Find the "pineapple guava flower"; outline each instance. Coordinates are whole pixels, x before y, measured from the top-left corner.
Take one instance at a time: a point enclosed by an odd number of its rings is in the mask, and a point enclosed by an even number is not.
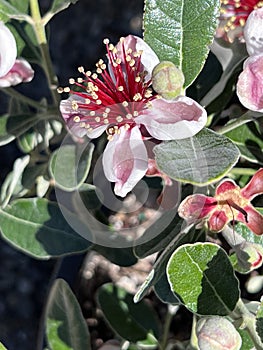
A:
[[[242,71],[238,78],[237,87],[237,94],[240,101],[245,107],[251,110],[259,112],[263,112],[263,7],[252,12],[249,17],[246,24],[244,34],[247,50],[250,56],[244,63]]]
[[[222,37],[226,41],[233,42],[235,38],[239,38],[242,41],[244,41],[243,34],[243,30],[246,23],[248,17],[253,10],[263,7],[263,1],[253,0],[221,0],[221,7],[219,21],[220,19],[219,26],[216,33],[216,37]]]
[[[16,59],[16,60],[13,66],[8,72],[7,74],[1,77],[0,78],[0,87],[7,87],[14,86],[23,82],[29,82],[33,79],[34,75],[34,71],[31,66],[25,59],[21,58],[20,59]]]
[[[60,109],[68,127],[72,133],[79,137],[86,135],[90,138],[97,138],[106,130],[109,141],[103,153],[103,166],[105,174],[108,180],[115,183],[115,194],[124,197],[146,173],[148,168],[148,156],[144,140],[150,137],[160,140],[182,139],[193,136],[204,127],[207,119],[206,111],[195,101],[185,96],[179,96],[171,100],[166,100],[151,91],[151,77],[153,68],[160,62],[154,51],[140,38],[130,35],[121,39],[115,47],[105,40],[107,50],[108,66],[102,60],[98,60],[96,73],[85,72],[83,68],[78,68],[85,78],[70,79],[70,83],[76,85],[79,91],[73,91],[69,88],[59,89],[59,92],[71,92],[69,99],[61,101]]]
[[[17,52],[16,42],[14,37],[10,30],[7,27],[1,20],[0,22],[0,77],[2,77],[6,75],[13,66],[15,63]]]
[[[186,197],[181,203],[178,210],[178,214],[183,218],[188,221],[194,222],[205,218],[208,222],[208,226],[211,231],[218,232],[224,228],[226,224],[233,220],[239,221],[243,223],[254,233],[258,235],[263,235],[263,216],[252,206],[251,201],[253,198],[263,193],[263,168],[260,168],[253,176],[249,183],[242,189],[233,181],[229,179],[223,180],[216,188],[214,197],[206,196],[202,194],[196,194]]]

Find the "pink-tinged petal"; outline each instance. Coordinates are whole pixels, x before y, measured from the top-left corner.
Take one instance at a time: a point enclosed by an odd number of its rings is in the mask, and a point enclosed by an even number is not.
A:
[[[234,189],[239,188],[233,180],[229,179],[225,180],[223,180],[217,187],[215,193],[215,195],[218,195]]]
[[[243,222],[254,234],[258,235],[262,235],[263,233],[263,215],[261,215],[252,205],[248,205],[243,208],[246,212],[247,214],[246,218],[240,211],[238,214],[236,219],[239,221]]]
[[[146,71],[147,73],[146,78],[145,76],[145,81],[149,81],[151,78],[151,74],[153,69],[159,62],[158,56],[155,53],[145,41],[139,37],[131,35],[128,35],[128,36],[124,38],[123,42],[124,43],[120,42],[116,45],[118,52],[122,54],[121,45],[124,45],[124,48],[127,53],[128,48],[133,50],[131,51],[138,52],[142,51],[141,60],[141,70],[139,71],[143,72]],[[124,57],[120,57],[124,63],[125,61]]]
[[[151,136],[159,140],[168,140],[188,138],[196,134],[205,126],[207,119],[207,114],[204,108],[202,107],[196,102],[190,98],[185,96],[180,96],[172,100],[165,100],[161,98],[157,98],[151,101],[151,106],[144,110],[135,120],[137,124],[143,124]]]
[[[31,66],[26,60],[21,58],[16,60],[14,65],[9,71],[6,75],[0,78],[0,87],[8,87],[17,85],[24,82],[29,82],[33,79],[34,75],[34,71]]]
[[[230,220],[229,219],[223,210],[216,210],[211,216],[208,221],[208,225],[210,230],[216,232],[217,232],[221,231]]]
[[[263,53],[263,44],[262,46],[263,38],[263,8],[260,8],[253,11],[252,11],[247,20],[246,23],[244,31],[244,36],[246,44],[247,52],[248,50],[249,55],[257,55],[261,53]]]
[[[178,209],[178,213],[180,217],[184,218],[186,220],[193,221],[207,217],[212,211],[216,208],[217,204],[216,200],[212,197],[209,197],[202,194],[195,194],[187,197],[182,201]]]
[[[13,66],[15,63],[17,52],[16,42],[14,36],[4,23],[0,21],[0,77],[2,77],[6,75]]]
[[[247,59],[244,63],[244,70],[239,76],[237,84],[237,94],[240,101],[245,107],[253,111],[263,112],[263,54],[259,54],[261,55],[252,56]]]
[[[261,168],[255,173],[249,182],[241,191],[242,196],[251,201],[252,199],[258,195],[263,194],[263,168]]]
[[[120,127],[120,134],[114,134],[113,140],[109,141],[104,151],[102,161],[106,178],[110,181],[115,183],[114,190],[117,196],[125,197],[142,178],[146,173],[148,166],[147,152],[145,147],[138,127],[134,127],[130,129],[126,130],[125,127]]]
[[[90,111],[81,107],[74,109],[74,102],[76,102],[80,105],[81,103],[85,104],[85,98],[74,94],[67,99],[60,102],[60,111],[64,120],[65,120],[67,127],[72,134],[78,137],[84,137],[85,135],[91,138],[96,138],[102,135],[104,131],[108,128],[109,125],[101,125],[101,123],[97,123],[97,125],[90,130],[84,126],[83,128],[83,122],[85,125],[85,120],[90,117]],[[87,97],[88,99],[88,94]]]

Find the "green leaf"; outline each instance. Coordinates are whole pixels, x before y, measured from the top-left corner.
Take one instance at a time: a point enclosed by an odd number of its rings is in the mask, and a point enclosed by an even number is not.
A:
[[[71,145],[66,145],[62,146],[53,153],[50,160],[49,168],[51,175],[55,181],[55,185],[59,188],[66,191],[72,191],[76,189],[81,186],[84,182],[89,172],[94,145],[91,142],[87,145],[81,145],[77,144]]]
[[[66,282],[61,279],[57,279],[52,286],[49,296],[46,312],[46,329],[47,339],[51,350],[91,350],[90,337],[86,321],[82,314],[80,306],[75,296]]]
[[[11,5],[8,1],[2,0],[0,0],[0,21],[6,22],[10,19],[8,18],[20,18],[18,17],[22,16],[22,19],[25,14],[21,13],[15,6]]]
[[[10,3],[18,10],[24,13],[27,13],[29,5],[29,1],[31,0],[22,0],[24,1],[18,0],[9,0]]]
[[[109,324],[119,336],[126,340],[133,342],[141,341],[147,339],[149,333],[153,334],[158,338],[159,332],[159,326],[156,315],[153,309],[144,300],[139,304],[134,304],[133,300],[133,296],[121,288],[110,283],[102,286],[98,292],[98,302]]]
[[[46,15],[47,18],[50,19],[56,14],[64,10],[70,6],[72,4],[76,4],[78,0],[53,0],[53,1],[52,5],[50,9]]]
[[[222,316],[230,314],[234,309],[239,298],[239,284],[227,255],[224,250],[215,244],[209,243],[196,243],[194,244],[186,244],[178,248],[173,254],[168,262],[167,269],[168,280],[170,284],[172,291],[178,295],[186,307],[193,312],[202,315],[218,315]]]
[[[133,252],[133,250],[131,247],[123,248],[115,248],[106,246],[98,245],[94,245],[92,249],[96,251],[100,254],[113,263],[119,266],[123,266],[126,267],[131,266],[137,263],[137,261],[138,261]]]
[[[240,126],[235,129],[228,132],[228,133],[224,134],[233,141],[238,147],[241,153],[242,157],[252,162],[257,163],[263,164],[263,153],[262,155],[263,143],[262,136],[258,122],[251,122]]]
[[[163,274],[157,282],[154,287],[154,289],[155,293],[160,300],[165,303],[176,305],[182,304],[179,298],[173,293],[170,287],[166,274]]]
[[[201,0],[145,0],[144,27],[144,39],[152,48],[156,53],[161,61],[167,60],[172,62],[182,70],[185,76],[185,87],[189,86],[201,70],[207,57],[209,44],[212,42],[217,24],[217,19],[219,14],[220,2],[217,0],[209,0],[205,1]]]
[[[263,302],[262,299],[259,307],[257,311],[256,318],[256,329],[257,333],[259,336],[262,342],[263,342]]]
[[[0,350],[7,350],[7,349],[1,342],[0,345]]]
[[[217,181],[227,174],[227,173],[236,163],[240,154],[238,148],[227,138],[210,130],[205,128],[193,137],[185,139],[164,142],[154,147],[154,151],[158,168],[170,177],[181,182],[190,183],[199,186],[203,186]]]
[[[0,146],[7,144],[28,130],[39,121],[39,120],[36,115],[4,115],[0,117]]]
[[[147,293],[151,287],[156,285],[156,284],[165,274],[166,266],[171,255],[176,248],[183,244],[191,242],[202,241],[205,239],[205,235],[203,231],[199,231],[195,229],[192,224],[192,226],[188,226],[183,228],[167,245],[163,251],[158,257],[153,266],[153,268],[147,277],[145,281],[141,286],[135,296],[134,299],[135,302],[139,302]],[[170,299],[170,292],[168,296]]]
[[[42,198],[29,198],[27,199],[20,199],[13,201],[10,205],[5,208],[0,210],[0,229],[4,238],[18,249],[34,257],[44,259],[85,251],[90,247],[91,243],[80,236],[73,230],[62,214],[57,204]],[[67,217],[73,220],[77,220],[72,213],[68,212]],[[65,212],[65,207],[62,212]]]

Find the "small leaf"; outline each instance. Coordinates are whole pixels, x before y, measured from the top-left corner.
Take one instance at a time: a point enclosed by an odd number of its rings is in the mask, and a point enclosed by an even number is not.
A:
[[[194,244],[186,244],[178,248],[173,254],[168,262],[167,269],[168,280],[170,284],[172,291],[178,295],[186,307],[193,312],[202,315],[218,315],[222,316],[230,314],[234,309],[239,298],[239,284],[227,255],[224,250],[215,244],[209,243],[196,243]]]
[[[46,331],[48,343],[52,350],[90,350],[91,348],[89,330],[88,332],[87,324],[82,314],[80,306],[76,298],[67,283],[61,279],[57,279],[54,283],[50,292],[46,312]]]
[[[147,339],[149,333],[153,333],[157,338],[159,334],[159,325],[154,311],[144,300],[139,304],[134,304],[132,295],[126,292],[124,289],[110,283],[102,286],[98,292],[98,302],[109,324],[115,331],[118,334],[124,339],[133,342],[141,341]]]
[[[242,157],[252,162],[257,163],[263,164],[263,154],[262,156],[263,143],[259,125],[257,122],[252,122],[240,126],[233,130],[232,130],[225,134],[229,138],[237,145],[241,153]]]
[[[8,350],[1,342],[0,344],[0,350]]]
[[[217,0],[209,0],[205,1],[201,0],[173,0],[145,0],[144,27],[144,39],[152,48],[156,53],[161,61],[172,61],[176,66],[182,70],[185,76],[185,86],[189,86],[196,77],[202,68],[208,53],[208,45],[212,42],[217,24],[217,19],[219,14],[220,2]]]
[[[11,5],[8,1],[2,0],[0,0],[0,21],[6,22],[10,19],[9,18],[25,19],[23,18],[27,15],[18,10],[15,6]]]
[[[36,115],[4,115],[0,117],[0,146],[4,145],[14,140],[14,139],[22,134],[36,124],[39,120]]]
[[[241,337],[242,341],[242,345],[240,349],[241,350],[252,350],[254,345],[254,344],[247,331],[242,329],[238,329],[238,331]]]
[[[30,198],[26,199],[19,199],[14,201],[4,209],[0,209],[0,229],[4,238],[18,249],[34,257],[44,259],[85,251],[90,247],[91,243],[80,236],[75,232],[64,218],[57,204],[42,198]],[[77,220],[69,211],[67,217],[73,220]],[[64,207],[63,212],[66,210]]]
[[[70,6],[72,4],[78,3],[76,2],[79,0],[53,0],[53,1],[52,5],[50,9],[46,15],[50,20],[55,14],[56,14],[64,10]]]
[[[66,191],[72,191],[76,189],[81,186],[84,182],[89,172],[94,145],[90,142],[87,146],[79,145],[66,145],[62,146],[53,153],[50,160],[49,168],[51,175],[55,181],[55,185],[59,188]]]
[[[204,129],[193,137],[181,140],[175,140],[162,143],[154,147],[154,151],[158,168],[170,177],[179,181],[193,184],[199,186],[203,186],[217,181],[223,177],[236,163],[240,154],[237,147],[227,138],[208,129]]]

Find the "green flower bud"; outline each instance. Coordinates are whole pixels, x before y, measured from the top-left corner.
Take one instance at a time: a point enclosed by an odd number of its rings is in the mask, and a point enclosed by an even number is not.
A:
[[[182,90],[185,79],[183,74],[181,70],[175,66],[172,62],[168,61],[163,61],[156,65],[152,73],[152,85],[154,90],[160,95],[167,100],[172,99],[176,97],[182,93]]]
[[[241,337],[233,325],[230,321],[223,317],[215,316],[216,317],[211,317],[200,319],[197,324],[196,329],[196,334],[197,336],[199,349],[204,350],[240,350],[242,343]]]

